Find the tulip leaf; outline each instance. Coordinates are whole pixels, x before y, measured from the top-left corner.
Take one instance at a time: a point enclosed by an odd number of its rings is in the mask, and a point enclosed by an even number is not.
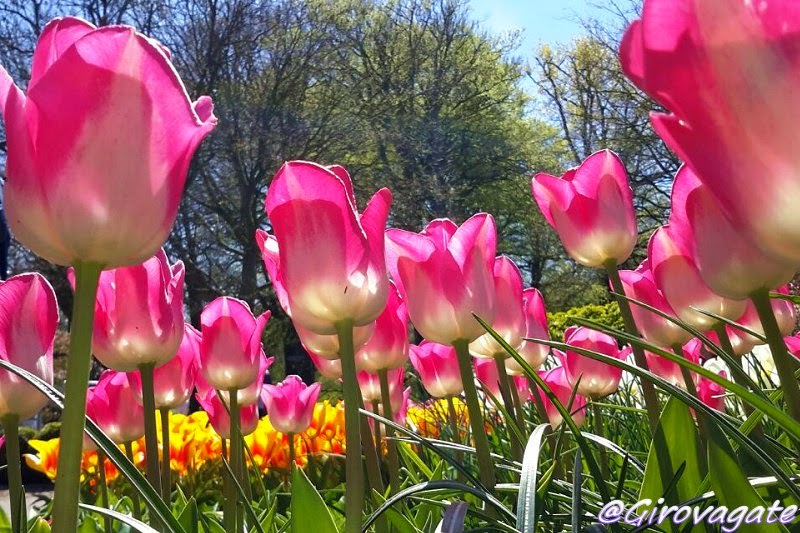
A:
[[[669,453],[671,479],[665,479],[661,472],[668,471],[659,464],[659,455],[655,450],[656,437],[651,445],[646,465],[645,474],[640,492],[640,499],[650,499],[655,501],[664,496],[667,501],[679,502],[687,500],[694,495],[703,478],[699,462],[700,452],[695,424],[688,407],[676,398],[670,398],[660,416],[657,431],[662,435]],[[666,494],[669,488],[672,496]]]
[[[338,533],[336,526],[326,504],[317,490],[302,470],[294,467],[292,474],[291,523],[291,533],[303,533],[312,531],[316,533]]]
[[[742,506],[751,509],[758,507],[766,508],[767,506],[750,483],[737,459],[734,451],[727,438],[715,426],[709,427],[710,438],[708,444],[708,458],[709,474],[712,487],[720,504],[725,506],[732,510]],[[737,531],[744,532],[785,532],[785,528],[778,524],[769,524],[762,520],[763,523],[741,524]]]
[[[51,533],[51,528],[47,521],[41,517],[37,517],[32,519],[28,526],[27,533]]]
[[[532,533],[536,530],[537,512],[536,502],[537,494],[537,476],[542,445],[542,441],[546,431],[550,428],[549,423],[542,423],[535,428],[528,441],[524,454],[517,505],[517,519],[516,526],[518,530],[524,533]]]

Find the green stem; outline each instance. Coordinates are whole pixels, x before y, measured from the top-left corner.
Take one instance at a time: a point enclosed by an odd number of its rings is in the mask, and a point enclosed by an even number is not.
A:
[[[336,324],[343,375],[343,391],[345,412],[346,448],[346,473],[347,493],[345,497],[345,533],[360,533],[361,529],[365,492],[363,467],[362,469],[361,426],[359,409],[360,397],[357,380],[353,338],[353,324],[351,319]]]
[[[498,355],[494,359],[498,372],[498,378],[502,400],[507,414],[506,424],[508,428],[508,434],[511,446],[512,457],[517,461],[521,461],[523,452],[522,445],[516,433],[511,429],[516,423],[515,415],[516,411],[514,406],[509,377],[504,363],[505,357],[502,355]]]
[[[456,444],[460,444],[460,428],[458,422],[457,414],[454,402],[453,396],[448,396],[447,399],[449,424],[450,424],[452,435],[452,442]],[[457,462],[462,463],[463,455],[461,451],[457,450],[455,453],[455,458]],[[464,475],[459,471],[457,475],[458,480],[463,482]]]
[[[21,460],[18,429],[19,417],[18,415],[12,413],[5,415],[2,419],[2,424],[5,431],[6,441],[8,485],[10,496],[10,505],[12,524],[12,531],[15,533],[20,533],[25,531],[25,527],[22,523],[23,518],[21,510],[22,505],[23,491],[21,471]]]
[[[380,424],[376,423],[374,426],[374,435],[375,445],[378,452],[380,456],[382,442],[382,438]],[[372,412],[376,414],[380,414],[380,408],[381,402],[377,400],[372,400],[371,405]]]
[[[101,507],[109,509],[108,490],[105,469],[106,455],[100,448],[97,452],[99,474],[100,492],[100,497]],[[111,517],[104,516],[104,529],[105,533],[112,533]]]
[[[149,363],[138,366],[141,378],[145,433],[145,443],[146,475],[149,482],[157,493],[161,493],[161,481],[159,469],[159,461],[155,404],[154,395],[154,363]]]
[[[390,483],[391,489],[390,494],[395,494],[400,490],[399,465],[399,461],[396,443],[393,439],[394,431],[388,424],[385,428],[385,433],[387,445],[387,457],[389,468]],[[391,399],[388,378],[388,371],[384,369],[378,371],[381,391],[381,399],[383,406],[383,414],[386,419],[394,421],[394,415],[391,403]]]
[[[139,497],[139,493],[133,488],[131,497],[133,506],[133,515],[137,520],[141,520],[142,516],[141,503]],[[133,449],[132,443],[133,442],[129,441],[124,443],[124,446],[126,454],[131,463],[135,465],[135,457]]]
[[[509,376],[508,379],[516,416],[516,422],[521,434],[525,438],[527,435],[527,430],[525,422],[525,414],[523,404],[520,397],[518,389],[517,389],[514,376]]]
[[[773,358],[781,383],[781,387],[784,392],[784,397],[789,413],[796,421],[800,422],[800,387],[795,376],[795,370],[798,364],[788,352],[772,309],[768,290],[761,289],[754,292],[750,297],[760,318]]]
[[[295,437],[294,433],[287,433],[289,449],[289,469],[290,477],[292,472],[295,467],[295,458],[294,437]]]
[[[228,391],[230,414],[230,464],[233,474],[233,478],[243,484],[245,482],[242,475],[242,457],[243,453],[242,446],[240,406],[238,400],[238,389],[231,389]],[[243,517],[239,510],[239,505],[235,504],[232,508],[234,511],[234,515],[237,531],[242,531],[242,523]],[[235,501],[238,502],[238,495]]]
[[[469,342],[465,339],[453,341],[457,355],[464,393],[470,420],[470,424],[477,455],[481,481],[487,490],[493,491],[496,481],[494,466],[490,454],[488,439],[474,381],[470,354],[468,348]]]
[[[660,411],[658,399],[653,385],[649,380],[641,379],[640,384],[649,421],[652,433],[654,432],[658,424]],[[629,334],[639,336],[638,330],[635,323],[629,302],[623,298],[617,296],[616,299],[618,303],[625,328]],[[612,259],[607,262],[605,267],[614,292],[618,295],[623,295],[625,294],[623,285],[617,269],[616,261]],[[644,370],[649,371],[645,355],[641,347],[634,345],[632,348],[636,365]]]
[[[596,403],[592,401],[592,415],[594,428],[594,432],[597,436],[605,438],[605,433],[603,424],[601,407]],[[601,473],[604,480],[608,480],[610,477],[609,463],[607,451],[605,446],[598,444],[598,448],[599,452]]]
[[[232,479],[231,472],[222,464],[223,473],[223,522],[226,533],[236,533],[237,491]],[[232,455],[228,453],[230,446],[226,445],[226,438],[221,438],[222,442],[222,454],[223,460],[227,459],[229,465],[233,470]]]
[[[61,420],[60,448],[55,486],[52,519],[52,533],[73,533],[78,527],[78,505],[85,412],[86,394],[88,385],[91,356],[91,342],[95,302],[99,277],[102,269],[101,265],[79,263],[75,265],[76,286],[73,307],[66,381],[65,404]]]
[[[159,410],[162,433],[162,455],[160,469],[161,467],[161,479],[162,499],[168,506],[171,501],[171,458],[170,437],[169,416],[170,412],[169,408],[161,407]]]
[[[700,449],[699,460],[703,472],[707,472],[707,443],[710,436],[708,428],[708,424],[714,422],[703,415],[699,410],[695,410],[695,413],[701,438],[699,440]],[[700,398],[694,381],[688,368],[681,366],[681,373],[688,393],[700,401]],[[672,347],[674,353],[680,357],[684,357],[682,346],[677,345]]]
[[[375,441],[371,429],[369,421],[362,418],[360,425],[360,439],[367,475],[367,481],[371,489],[383,494],[385,489],[380,469],[380,463],[379,456]],[[358,393],[359,409],[365,409],[362,396]],[[379,528],[386,521],[379,520],[377,524]]]

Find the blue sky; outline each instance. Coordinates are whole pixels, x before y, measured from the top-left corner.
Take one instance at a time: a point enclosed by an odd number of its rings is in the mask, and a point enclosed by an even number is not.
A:
[[[544,43],[566,43],[583,32],[576,19],[580,17],[595,16],[599,14],[596,8],[587,7],[587,0],[470,0],[469,4],[474,18],[488,30],[494,33],[503,33],[516,30],[523,30],[523,40],[519,51],[522,56],[530,56],[533,49]]]

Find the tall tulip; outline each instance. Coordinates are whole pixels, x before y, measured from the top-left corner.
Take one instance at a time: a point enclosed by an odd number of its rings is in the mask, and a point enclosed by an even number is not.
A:
[[[642,337],[652,343],[662,346],[679,346],[685,343],[691,338],[691,334],[682,327],[652,311],[634,303],[631,308],[635,323]],[[650,263],[647,259],[635,270],[620,270],[620,275],[626,296],[648,305],[670,316],[675,317],[675,312],[656,285],[650,267]]]
[[[712,328],[717,324],[717,320],[694,309],[701,309],[733,320],[742,314],[746,305],[744,301],[727,298],[713,292],[704,282],[692,255],[687,238],[681,227],[667,225],[659,228],[652,234],[648,246],[648,256],[652,273],[657,286],[679,318],[694,327],[704,331]]]
[[[401,299],[394,285],[390,283],[389,295],[386,307],[376,321],[372,335],[364,345],[356,351],[356,365],[358,369],[374,373],[401,367],[408,359],[408,317],[405,303]]]
[[[98,28],[80,19],[69,17],[52,20],[43,30],[35,47],[26,95],[16,87],[7,72],[0,67],[0,107],[6,126],[8,150],[5,202],[8,223],[16,238],[37,254],[56,264],[76,266],[77,274],[64,414],[53,513],[54,532],[59,533],[73,530],[78,512],[77,495],[86,393],[91,352],[92,314],[99,270],[140,263],[157,252],[166,239],[176,217],[190,161],[198,145],[216,124],[211,99],[203,96],[193,103],[162,46],[122,24]]]
[[[534,288],[528,288],[523,291],[523,310],[525,317],[526,326],[525,339],[531,339],[549,340],[550,336],[544,300],[539,290]],[[538,369],[545,361],[550,349],[547,345],[527,340],[523,340],[516,350],[534,370]],[[516,360],[509,358],[504,362],[508,373],[512,375],[523,375],[523,369]]]
[[[162,366],[176,355],[184,334],[183,301],[184,277],[184,264],[179,260],[172,266],[162,248],[156,255],[137,265],[117,268],[103,272],[100,277],[95,308],[92,348],[95,355],[106,367],[128,373],[144,365]],[[74,284],[74,272],[70,271],[70,281]]]
[[[47,280],[39,274],[21,274],[0,282],[0,359],[24,369],[52,385],[53,381],[53,344],[58,321],[58,312],[55,294]],[[12,526],[15,531],[24,529],[21,507],[23,500],[18,429],[19,421],[29,418],[47,404],[47,398],[25,380],[6,370],[0,370],[0,421],[8,437],[7,446],[8,479],[11,507]]]
[[[275,236],[259,231],[256,236],[268,274],[284,309],[296,324],[319,335],[338,334],[339,354],[342,359],[346,416],[347,449],[346,474],[352,490],[345,503],[346,533],[354,533],[359,530],[364,498],[360,437],[360,422],[354,353],[354,327],[366,326],[375,320],[385,308],[389,290],[384,253],[384,232],[392,197],[389,189],[381,189],[371,199],[362,213],[358,213],[350,177],[344,168],[337,166],[325,167],[307,162],[294,161],[284,164],[273,179],[266,196],[266,210]],[[324,261],[309,261],[309,257],[324,258]]]
[[[261,394],[262,399],[267,409],[271,424],[279,431],[289,434],[300,433],[306,430],[310,425],[315,404],[320,392],[321,386],[318,382],[307,387],[299,376],[291,375],[286,377],[284,381],[276,385],[265,385]]]
[[[558,366],[550,370],[544,371],[539,371],[540,376],[545,383],[551,390],[561,404],[568,409],[575,424],[580,426],[585,418],[586,399],[581,395],[576,393],[573,398],[573,388],[570,382],[567,378],[566,369],[562,366]],[[563,418],[561,414],[547,395],[541,394],[542,403],[552,428],[556,428],[563,422]]]
[[[261,396],[262,390],[267,372],[270,367],[274,362],[275,357],[267,357],[262,348],[257,359],[253,364],[258,368],[255,379],[246,387],[241,389],[237,389],[237,402],[242,406],[257,404]],[[196,382],[196,387],[201,396],[205,396],[208,389],[217,390],[219,397],[228,404],[231,397],[229,389],[216,389],[212,386],[204,379],[202,374],[198,374]]]
[[[670,223],[687,242],[692,257],[704,282],[717,294],[734,299],[746,299],[757,289],[769,289],[791,280],[796,268],[785,261],[772,259],[761,252],[757,247],[742,231],[740,227],[729,219],[707,185],[702,182],[688,166],[684,165],[677,173],[672,189]]]
[[[358,383],[365,404],[381,401],[381,387],[378,375],[365,371],[359,371],[357,375]],[[398,388],[402,389],[404,378],[404,369],[400,367],[389,371],[389,381],[388,379],[390,393],[394,391]]]
[[[430,395],[436,398],[442,398],[460,395],[463,391],[456,353],[454,347],[426,341],[422,341],[419,345],[411,345],[409,354],[411,362],[420,377],[423,386]]]
[[[620,51],[622,67],[627,76],[668,111],[650,116],[656,131],[709,188],[740,232],[746,233],[756,245],[775,257],[788,259],[792,265],[800,264],[800,189],[796,126],[800,113],[800,97],[796,89],[800,68],[800,49],[795,45],[800,24],[798,4],[792,0],[772,0],[765,2],[714,0],[645,0],[641,18],[631,25],[623,38]]]
[[[195,149],[216,123],[208,96],[191,103],[183,84],[160,44],[126,26],[95,27],[82,19],[67,17],[52,20],[43,30],[34,52],[27,97],[16,87],[7,72],[0,67],[0,102],[8,137],[7,183],[5,189],[5,205],[9,226],[17,239],[37,254],[56,264],[94,263],[109,268],[140,263],[154,254],[166,239],[176,216],[189,164]]]
[[[597,361],[567,348],[565,355],[562,360],[567,379],[574,387],[577,383],[577,392],[581,395],[597,399],[609,395],[617,390],[622,373],[622,369]],[[631,353],[630,347],[620,349],[615,339],[609,335],[584,327],[571,326],[564,333],[565,343],[573,347],[596,352],[624,361]]]
[[[306,350],[313,363],[321,375],[329,379],[338,380],[342,378],[341,359],[329,359],[323,358],[310,351],[306,347]]]
[[[144,411],[137,399],[126,373],[106,369],[101,375],[96,385],[89,389],[87,400],[87,416],[96,423],[111,440],[118,444],[124,444],[141,438],[145,434],[144,421]]]
[[[471,217],[459,227],[447,219],[434,220],[419,234],[396,229],[386,231],[386,260],[392,276],[408,306],[409,316],[416,329],[428,340],[455,347],[480,469],[480,477],[486,487],[493,488],[496,480],[473,377],[468,344],[484,333],[483,327],[474,319],[473,312],[491,325],[495,314],[495,289],[493,271],[497,240],[495,221],[490,214],[481,213]]]
[[[633,197],[624,165],[617,155],[610,151],[603,150],[588,157],[579,167],[570,170],[560,177],[542,173],[536,175],[532,182],[532,194],[546,220],[556,231],[569,255],[579,263],[589,267],[602,267],[611,261],[616,265],[625,261],[633,251],[638,235],[633,203]]]

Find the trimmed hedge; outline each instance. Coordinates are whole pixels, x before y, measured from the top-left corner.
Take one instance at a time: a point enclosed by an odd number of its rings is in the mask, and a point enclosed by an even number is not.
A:
[[[547,313],[550,334],[552,339],[560,341],[563,340],[564,331],[570,326],[575,324],[570,318],[577,317],[594,321],[607,326],[622,330],[624,325],[617,302],[611,302],[606,304],[600,305],[593,304],[572,308],[562,312]]]

